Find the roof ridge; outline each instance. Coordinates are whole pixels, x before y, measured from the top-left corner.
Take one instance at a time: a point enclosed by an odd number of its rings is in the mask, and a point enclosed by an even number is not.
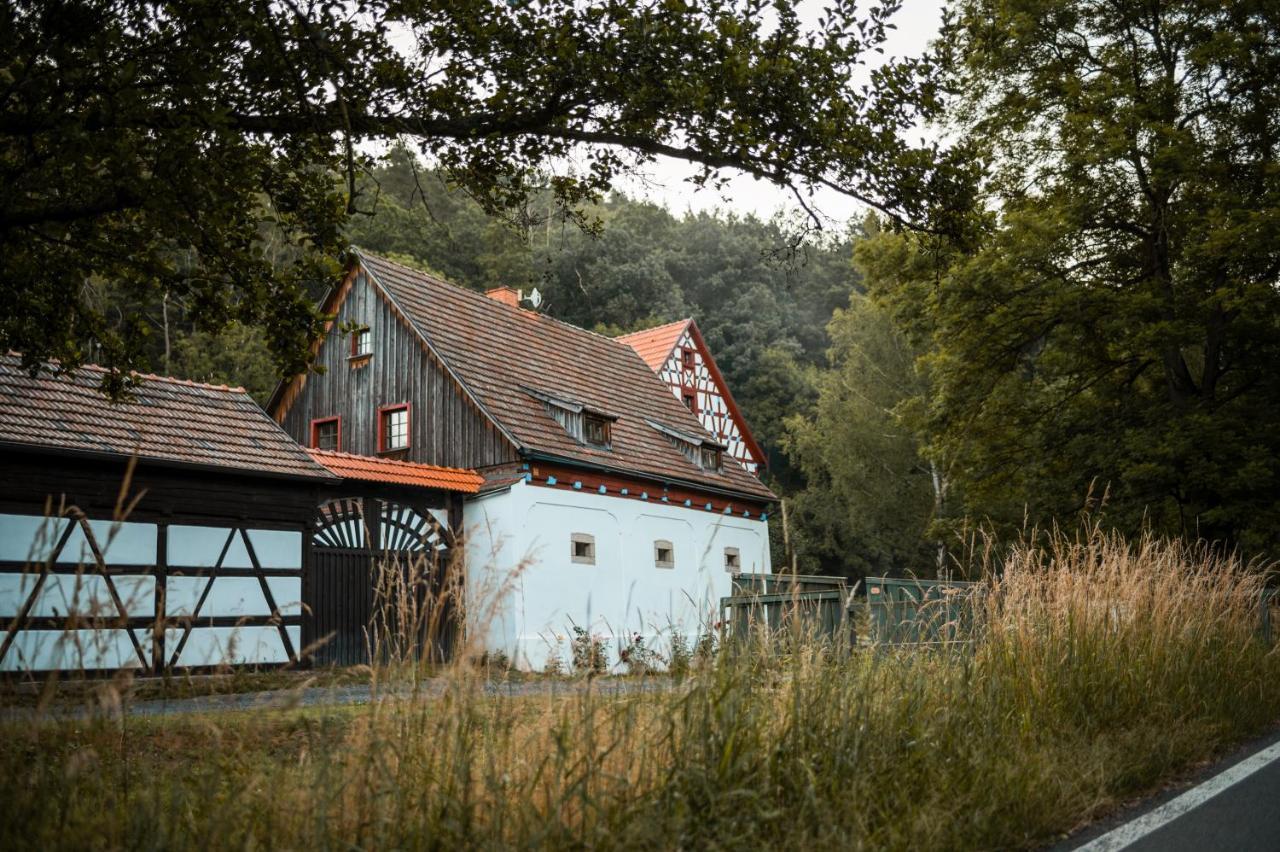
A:
[[[248,393],[243,386],[232,386],[170,376],[133,370],[128,370],[127,374],[133,377],[167,383],[240,393]],[[81,369],[106,373],[113,369],[96,363],[84,363],[72,368],[68,368],[65,372],[70,373]],[[61,360],[52,357],[41,362],[42,366],[53,364],[61,365]],[[23,353],[12,350],[9,350],[5,355],[21,359]]]
[[[355,250],[361,257],[373,259],[399,268],[411,274],[423,276],[441,285],[449,287],[477,300],[477,305],[481,300],[489,305],[502,309],[518,311],[526,315],[558,324],[574,331],[601,339],[610,343],[629,347],[618,339],[568,322],[544,313],[510,305],[488,297],[485,293],[464,285],[453,282],[439,276],[419,270],[377,254],[356,248]]]
[[[642,335],[650,334],[680,325],[686,325],[694,321],[694,317],[691,316],[671,321],[647,328],[621,334],[614,339],[618,341],[623,341],[631,337]]]

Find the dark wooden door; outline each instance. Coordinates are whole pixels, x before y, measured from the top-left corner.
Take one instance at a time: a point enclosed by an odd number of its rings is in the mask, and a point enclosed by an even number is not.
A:
[[[365,550],[314,547],[312,551],[309,584],[313,631],[311,635],[318,644],[312,656],[315,665],[357,665],[369,662],[369,633],[374,604],[373,560],[370,553]]]

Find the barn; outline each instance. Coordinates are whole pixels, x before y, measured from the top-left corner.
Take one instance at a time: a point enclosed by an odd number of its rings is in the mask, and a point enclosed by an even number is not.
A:
[[[263,666],[367,661],[365,635],[373,607],[374,555],[430,555],[433,565],[448,564],[464,493],[476,493],[482,479],[467,471],[309,451],[293,440],[241,389],[145,375],[129,400],[113,405],[97,390],[104,371],[92,365],[60,374],[46,366],[32,376],[13,354],[0,356],[0,621],[7,628],[0,644],[0,672],[204,669],[229,664]],[[449,637],[431,637],[431,650],[447,654]]]

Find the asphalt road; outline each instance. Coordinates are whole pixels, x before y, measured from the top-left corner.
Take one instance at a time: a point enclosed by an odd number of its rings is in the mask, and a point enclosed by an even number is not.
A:
[[[1191,787],[1167,793],[1103,826],[1097,827],[1061,847],[1086,852],[1213,852],[1280,852],[1280,736],[1274,733],[1202,773]]]

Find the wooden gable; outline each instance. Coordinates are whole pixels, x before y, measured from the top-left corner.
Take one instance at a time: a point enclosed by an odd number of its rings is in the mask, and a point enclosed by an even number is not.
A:
[[[393,456],[418,463],[475,469],[516,461],[516,447],[495,425],[431,351],[426,341],[401,315],[385,294],[372,285],[364,268],[357,264],[330,298],[325,310],[336,315],[319,344],[316,364],[322,371],[294,379],[275,394],[270,411],[292,437],[307,446],[312,442],[312,422],[338,417],[342,452],[371,456],[379,454],[380,410],[407,404],[409,408],[409,448]],[[353,347],[351,327],[368,328],[370,352],[360,355]]]

